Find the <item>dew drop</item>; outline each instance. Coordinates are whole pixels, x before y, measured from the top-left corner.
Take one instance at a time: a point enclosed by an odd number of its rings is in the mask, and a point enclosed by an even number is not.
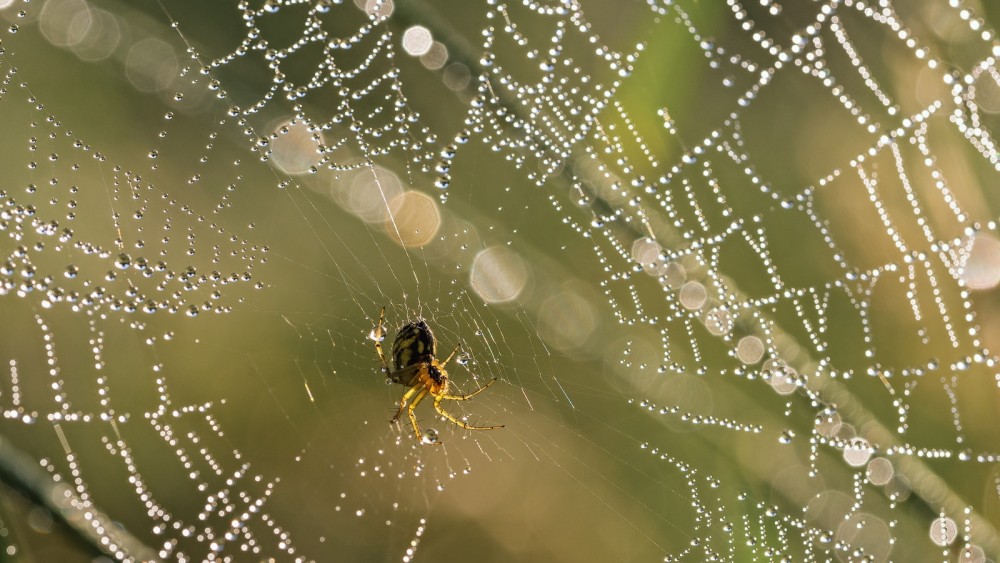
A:
[[[429,429],[424,432],[421,440],[423,444],[435,444],[439,443],[439,438],[438,431],[434,429]]]

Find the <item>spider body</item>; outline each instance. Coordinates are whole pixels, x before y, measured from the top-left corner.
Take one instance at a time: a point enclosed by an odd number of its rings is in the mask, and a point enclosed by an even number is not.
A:
[[[395,423],[406,409],[417,440],[425,441],[414,414],[415,407],[428,395],[434,397],[434,406],[439,414],[460,427],[470,430],[487,430],[500,428],[504,426],[476,426],[470,425],[444,410],[441,406],[442,400],[467,400],[483,391],[495,382],[495,378],[484,386],[469,394],[455,395],[449,393],[449,383],[446,367],[459,349],[458,345],[443,363],[436,358],[436,343],[431,329],[423,319],[411,321],[400,328],[393,342],[392,355],[395,370],[390,370],[381,345],[384,335],[384,320],[385,308],[383,307],[376,327],[371,335],[383,370],[390,381],[410,387],[399,402],[399,408],[390,423]]]
[[[430,328],[422,318],[408,323],[399,329],[393,344],[393,357],[394,367],[397,372],[412,365],[422,363],[432,364],[436,351],[436,344]]]

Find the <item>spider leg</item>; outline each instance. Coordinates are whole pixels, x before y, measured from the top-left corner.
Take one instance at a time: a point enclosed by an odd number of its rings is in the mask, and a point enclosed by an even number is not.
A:
[[[458,344],[453,350],[449,356],[440,365],[441,368],[444,368],[451,360],[457,352],[461,347],[461,344]]]
[[[410,388],[403,396],[400,401],[398,410],[392,419],[391,418],[390,424],[396,422],[401,415],[405,407],[408,400],[418,391],[422,384],[418,383]]]
[[[471,393],[462,395],[455,395],[443,394],[439,396],[440,399],[455,400],[468,400],[485,390],[498,380],[494,377],[490,382]]]
[[[487,430],[503,428],[505,425],[483,426],[476,426],[470,425],[444,410],[440,405],[441,401],[447,396],[442,395],[435,398],[434,406],[438,413],[439,413],[453,423],[467,430]]]
[[[381,310],[379,320],[377,326],[371,336],[375,343],[375,347],[381,363],[384,372],[388,375],[390,372],[389,366],[385,358],[381,343],[385,335],[383,328],[384,324],[385,307],[383,306]]]
[[[408,408],[408,416],[418,441],[423,441],[423,436],[418,425],[414,410],[423,398],[428,394],[429,391],[425,386],[417,395]]]

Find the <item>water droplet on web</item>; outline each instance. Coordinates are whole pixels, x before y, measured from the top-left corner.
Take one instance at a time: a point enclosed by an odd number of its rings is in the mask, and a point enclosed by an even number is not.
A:
[[[843,455],[846,462],[850,465],[856,467],[860,467],[866,464],[873,453],[873,449],[867,440],[859,437],[856,437],[849,440],[843,451]]]
[[[756,336],[745,336],[738,341],[736,348],[736,354],[739,360],[745,364],[752,365],[760,361],[763,357],[765,352],[764,343]]]
[[[408,28],[403,32],[402,45],[407,54],[418,57],[423,55],[429,52],[433,43],[433,39],[429,30],[422,26],[416,25]]]
[[[733,327],[734,321],[729,311],[721,308],[715,308],[705,313],[703,320],[705,326],[712,335],[719,336],[728,334]]]
[[[969,545],[961,549],[958,559],[958,563],[985,563],[987,560],[984,550],[980,547],[976,545]]]
[[[426,429],[421,438],[422,443],[427,444],[435,444],[439,442],[439,435],[437,429]]]
[[[879,457],[871,460],[868,465],[866,472],[866,476],[871,483],[878,486],[886,485],[894,477],[894,469],[892,463],[887,459],[883,457]]]
[[[703,284],[694,281],[685,283],[680,289],[679,298],[682,306],[689,310],[697,310],[704,306],[707,300],[707,293]]]
[[[490,303],[506,303],[515,300],[530,282],[530,271],[527,265],[519,255],[506,247],[492,246],[478,252],[474,258],[470,271],[470,283],[478,296]]]
[[[943,515],[931,522],[929,533],[931,541],[937,545],[942,547],[950,545],[954,542],[958,535],[958,527],[954,520]]]
[[[981,291],[991,289],[1000,283],[1000,241],[990,233],[980,233],[973,237],[964,261],[959,264],[959,274],[969,289]]]

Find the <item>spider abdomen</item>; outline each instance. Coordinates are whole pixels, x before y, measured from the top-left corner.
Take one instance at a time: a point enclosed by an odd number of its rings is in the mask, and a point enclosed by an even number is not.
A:
[[[400,370],[414,364],[431,362],[435,354],[435,340],[430,328],[422,318],[408,323],[400,328],[394,341],[392,352],[395,370]]]

